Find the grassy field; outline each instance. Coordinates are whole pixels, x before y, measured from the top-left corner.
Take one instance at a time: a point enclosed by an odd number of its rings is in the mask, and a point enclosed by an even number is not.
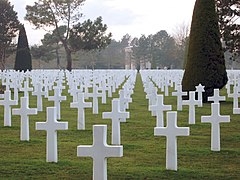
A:
[[[200,120],[201,115],[210,115],[210,104],[204,104],[204,108],[196,108],[196,125],[188,125],[188,108],[186,105],[181,112],[178,112],[178,126],[185,127],[190,127],[190,137],[178,137],[178,171],[169,171],[165,169],[166,143],[166,137],[155,137],[153,133],[156,122],[155,117],[151,117],[144,94],[140,75],[138,75],[136,85],[132,96],[133,101],[130,105],[130,118],[126,123],[121,123],[121,141],[124,148],[124,156],[121,158],[108,158],[108,179],[116,180],[121,179],[145,179],[149,180],[162,179],[240,179],[240,115],[232,115],[232,99],[229,99],[225,102],[221,103],[221,115],[231,115],[231,123],[221,123],[221,152],[212,152],[210,149],[210,137],[211,125],[208,123],[201,123]],[[110,145],[111,139],[111,120],[101,118],[103,112],[107,112],[111,110],[111,98],[106,105],[100,105],[99,114],[93,116],[91,108],[86,110],[86,131],[81,131],[77,130],[77,109],[70,109],[69,106],[72,98],[68,96],[67,101],[62,101],[62,117],[61,121],[68,121],[69,130],[65,131],[58,131],[58,163],[46,163],[46,131],[35,131],[35,122],[46,121],[46,112],[41,112],[37,115],[30,116],[30,142],[24,142],[20,141],[20,116],[12,116],[12,127],[3,127],[3,107],[0,107],[0,143],[0,179],[80,179],[85,180],[92,179],[92,158],[77,157],[77,145],[88,145],[92,144],[92,125],[99,124],[108,124],[108,142]],[[165,97],[165,104],[171,104],[176,111],[176,97]],[[36,103],[36,97],[31,97],[30,106],[34,107]],[[44,98],[44,106],[53,106],[53,102],[49,102]],[[226,95],[225,88],[220,94]],[[66,90],[63,95],[67,95]],[[115,92],[114,97],[118,97]]]

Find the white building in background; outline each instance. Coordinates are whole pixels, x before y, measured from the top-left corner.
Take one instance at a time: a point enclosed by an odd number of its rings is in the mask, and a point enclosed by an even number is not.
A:
[[[125,57],[125,69],[134,69],[132,70],[136,69],[135,63],[136,64],[132,57],[133,52],[132,47],[133,46],[129,46],[125,48],[124,47]]]
[[[125,69],[129,69],[133,70],[137,69],[137,63],[135,59],[133,57],[133,52],[132,48],[134,47],[131,46],[127,46],[129,47],[124,48],[125,56]],[[151,69],[151,62],[148,60],[141,60],[140,63],[140,70],[147,69]]]

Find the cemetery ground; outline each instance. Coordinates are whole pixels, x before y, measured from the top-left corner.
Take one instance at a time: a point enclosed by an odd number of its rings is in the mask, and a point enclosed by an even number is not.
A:
[[[201,116],[211,114],[211,103],[204,104],[202,108],[196,107],[196,125],[188,125],[188,106],[183,106],[183,111],[178,111],[178,127],[190,127],[190,136],[182,137],[178,137],[178,171],[172,171],[166,170],[166,138],[162,136],[154,136],[154,128],[156,125],[156,117],[152,117],[150,111],[148,111],[148,101],[146,100],[140,75],[138,74],[137,79],[132,97],[133,101],[129,106],[130,117],[126,123],[121,123],[121,143],[123,146],[123,158],[108,158],[107,162],[108,174],[108,179],[150,179],[225,179],[239,179],[240,171],[240,115],[233,115],[233,98],[227,98],[225,102],[221,102],[221,115],[231,115],[231,123],[221,123],[221,152],[215,152],[211,151],[211,123],[201,123]],[[20,116],[12,115],[12,127],[3,127],[3,106],[0,107],[0,179],[92,179],[92,159],[87,157],[77,157],[77,145],[91,145],[93,141],[92,125],[99,124],[107,124],[108,128],[107,143],[111,144],[111,119],[102,119],[102,112],[107,112],[111,111],[111,99],[107,98],[107,104],[101,104],[99,98],[99,114],[94,115],[91,108],[85,109],[86,121],[86,130],[77,130],[77,109],[69,108],[72,98],[68,95],[67,90],[63,90],[63,95],[67,96],[67,100],[61,103],[61,121],[67,121],[69,126],[68,130],[62,131],[58,131],[58,163],[46,163],[46,131],[35,131],[35,122],[46,121],[46,107],[53,106],[53,102],[43,99],[44,111],[29,117],[30,129],[30,141],[26,142],[20,141]],[[177,108],[177,97],[173,96],[169,96],[164,99],[164,105],[172,105],[174,112]],[[36,96],[30,96],[30,107],[36,107]],[[226,95],[226,88],[221,91],[221,95]],[[112,96],[117,98],[117,92]],[[18,95],[23,96],[23,92]],[[19,107],[14,105],[12,108]]]

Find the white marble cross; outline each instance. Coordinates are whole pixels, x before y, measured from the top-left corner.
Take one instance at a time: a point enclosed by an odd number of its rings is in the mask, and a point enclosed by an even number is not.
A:
[[[129,98],[125,97],[124,90],[120,90],[119,93],[120,107],[120,111],[124,112],[129,106],[127,105],[132,102],[132,98]]]
[[[53,86],[53,89],[58,88],[56,89],[60,89],[60,93],[62,93],[62,90],[66,88],[66,87],[61,84],[63,83],[62,80],[61,81],[60,79],[56,81],[56,86]]]
[[[48,99],[50,101],[54,101],[54,105],[57,109],[57,119],[61,119],[61,101],[66,100],[66,96],[61,96],[61,92],[59,88],[54,88],[54,96],[49,96]]]
[[[199,100],[195,100],[195,91],[189,91],[189,100],[183,100],[182,104],[184,105],[188,105],[189,107],[189,124],[195,124],[195,106],[197,105],[199,106],[201,102]]]
[[[24,93],[24,97],[29,97],[29,92],[34,90],[32,89],[34,88],[30,88],[29,85],[29,81],[27,80],[25,81],[24,82],[24,87],[19,89],[21,90],[19,91],[23,91]]]
[[[19,91],[18,93],[19,85],[17,84],[17,80],[14,80],[13,85],[13,87],[12,87],[14,91],[14,100],[18,101],[18,95]]]
[[[90,97],[92,97],[93,101],[93,114],[98,114],[98,97],[102,97],[102,93],[100,93],[98,92],[98,88],[95,84],[93,87],[93,92],[88,95]]]
[[[166,169],[171,170],[177,170],[177,136],[189,136],[189,131],[190,131],[188,127],[178,127],[177,124],[177,112],[167,112],[167,126],[165,127],[155,127],[154,130],[154,135],[157,136],[166,136]]]
[[[202,93],[206,91],[204,90],[205,86],[202,86],[200,83],[198,86],[194,86],[196,87],[196,91],[198,95],[198,100],[202,102],[200,103],[199,107],[202,107],[203,106],[202,101]]]
[[[106,86],[106,82],[104,81],[102,81],[101,86],[99,88],[100,92],[101,90],[102,98],[102,104],[106,104],[107,103],[106,99],[107,95],[106,93],[107,89]]]
[[[83,91],[85,95],[84,94],[85,99],[89,99],[89,95],[91,95],[89,92],[89,90],[90,84],[85,83],[83,84],[82,85]]]
[[[113,99],[112,102],[112,111],[110,112],[103,112],[102,117],[104,119],[111,119],[112,121],[112,144],[120,145],[121,144],[120,141],[120,122],[126,122],[126,118],[129,118],[129,112],[121,112],[120,109],[120,104],[118,99]]]
[[[110,84],[106,84],[106,89],[108,93],[108,97],[112,97],[112,86]]]
[[[202,116],[201,118],[201,122],[206,123],[211,123],[211,150],[214,151],[220,151],[220,123],[225,122],[230,122],[230,116],[221,116],[220,113],[220,103],[212,103],[211,106],[211,116]]]
[[[21,97],[21,104],[20,108],[18,108],[12,109],[12,113],[15,115],[20,115],[21,117],[21,122],[20,139],[22,141],[29,141],[29,115],[36,115],[37,113],[37,109],[35,108],[29,108],[29,101],[28,97]]]
[[[208,97],[208,101],[213,101],[215,103],[219,103],[221,101],[225,101],[226,99],[226,97],[224,96],[220,96],[220,94],[219,89],[214,89],[214,95],[210,97]]]
[[[126,98],[131,98],[131,94],[133,94],[133,90],[128,88],[128,87],[124,85],[123,89],[124,91],[124,92]],[[128,107],[127,106],[127,108],[128,108]]]
[[[155,105],[151,105],[149,108],[150,111],[155,111],[156,113],[157,118],[156,127],[164,127],[164,111],[167,111],[172,110],[172,106],[170,105],[164,105],[164,96],[162,95],[157,95],[157,101]]]
[[[46,94],[44,93],[46,92],[42,91],[42,85],[39,83],[38,82],[35,88],[35,91],[33,92],[32,93],[33,96],[37,96],[37,109],[38,111],[42,111],[43,110],[42,105],[42,96]]]
[[[56,111],[56,107],[47,107],[47,121],[45,122],[36,122],[36,130],[44,130],[47,132],[46,145],[46,155],[47,153],[46,160],[48,162],[57,162],[58,160],[57,141],[57,130],[67,130],[68,128],[68,122],[58,122],[57,119]]]
[[[170,82],[169,84],[169,80],[166,76],[164,84],[164,90],[165,96],[168,96],[169,94],[169,88]]]
[[[81,89],[78,89],[78,85],[75,83],[74,82],[70,88],[69,87],[68,93],[70,93],[70,94],[73,98],[73,102],[76,102],[78,97],[78,93],[81,92]]]
[[[172,92],[172,96],[177,96],[177,109],[178,111],[182,111],[182,96],[186,96],[187,94],[187,92],[183,92],[182,89],[182,85],[179,84],[177,87],[177,92]]]
[[[49,94],[49,91],[51,86],[49,86],[49,83],[47,79],[44,79],[43,87],[45,87],[43,89],[45,94],[45,98],[48,98]]]
[[[4,107],[4,126],[11,126],[11,106],[19,104],[17,103],[19,102],[15,100],[11,100],[11,91],[9,90],[5,90],[3,97],[5,99],[1,100],[0,101],[0,105],[3,105]]]
[[[93,160],[93,180],[107,180],[107,158],[112,157],[122,157],[123,155],[123,146],[111,146],[107,144],[107,125],[94,125],[93,128],[93,145],[87,146],[85,145],[81,145],[77,147],[77,156],[82,157],[91,157]]]
[[[92,107],[92,103],[90,102],[85,102],[84,99],[84,93],[78,93],[77,100],[77,101],[71,103],[70,106],[72,108],[77,108],[78,110],[78,120],[77,129],[80,130],[85,130],[85,110],[83,109]]]
[[[157,101],[157,97],[158,93],[157,95],[158,89],[157,87],[152,87],[152,88],[148,95],[145,96],[149,99],[149,103],[147,104],[149,104],[148,108],[149,110],[150,106],[155,105]],[[152,112],[152,116],[156,116],[156,112],[154,109]]]
[[[233,98],[233,114],[240,114],[240,108],[238,106],[238,99],[240,96],[239,90],[239,86],[234,86],[233,94],[230,94],[229,97]]]

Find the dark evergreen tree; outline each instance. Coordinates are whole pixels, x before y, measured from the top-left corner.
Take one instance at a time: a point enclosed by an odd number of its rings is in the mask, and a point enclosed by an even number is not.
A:
[[[207,97],[214,95],[213,94],[214,88],[223,88],[226,84],[228,80],[227,75],[225,64],[224,55],[220,39],[220,35],[218,23],[218,17],[215,10],[215,0],[196,0],[193,15],[191,29],[190,34],[188,54],[187,58],[187,62],[184,75],[182,82],[182,86],[184,91],[195,91],[195,86],[199,85],[200,83],[205,86],[205,92],[203,95],[203,102],[207,102]]]
[[[32,69],[32,60],[28,43],[28,41],[24,25],[20,25],[19,35],[17,49],[15,64],[14,69],[16,70],[25,71],[29,70],[30,72]]]

